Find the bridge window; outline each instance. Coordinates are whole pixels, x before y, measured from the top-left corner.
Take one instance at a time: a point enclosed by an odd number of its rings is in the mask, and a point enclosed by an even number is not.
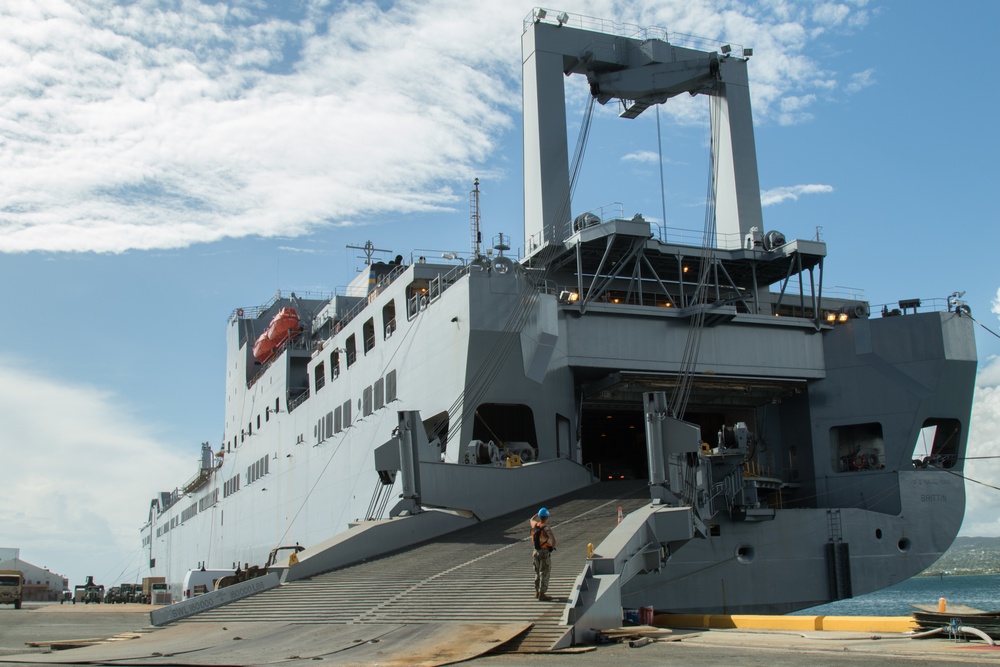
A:
[[[350,368],[356,360],[357,348],[355,335],[353,334],[346,339],[346,345],[347,367]]]
[[[384,339],[388,339],[395,330],[396,326],[395,315],[395,307],[394,300],[390,300],[382,309],[382,325]]]
[[[363,324],[363,331],[364,351],[366,354],[374,348],[375,344],[375,333],[374,318],[370,318]]]
[[[325,384],[326,378],[324,362],[319,362],[314,368],[314,375],[315,391],[319,391]]]

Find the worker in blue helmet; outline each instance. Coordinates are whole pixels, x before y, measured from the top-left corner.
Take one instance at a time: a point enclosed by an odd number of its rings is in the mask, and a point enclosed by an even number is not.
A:
[[[556,547],[556,540],[553,532],[548,523],[550,514],[547,508],[543,507],[530,519],[530,532],[533,549],[533,562],[535,574],[535,588],[536,598],[541,601],[546,601],[551,599],[546,593],[550,576],[551,564],[551,553]]]

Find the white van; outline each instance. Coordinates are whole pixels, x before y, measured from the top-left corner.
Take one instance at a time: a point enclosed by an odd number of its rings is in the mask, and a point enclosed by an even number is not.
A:
[[[182,587],[182,599],[186,600],[211,591],[215,590],[215,585],[217,580],[225,576],[234,574],[234,570],[230,569],[201,569],[197,570],[189,570],[185,576]]]

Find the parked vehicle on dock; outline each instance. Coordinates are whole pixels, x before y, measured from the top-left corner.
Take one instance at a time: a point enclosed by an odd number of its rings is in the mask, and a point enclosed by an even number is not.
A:
[[[217,581],[226,576],[234,574],[234,570],[230,569],[200,569],[198,570],[189,570],[185,576],[182,588],[182,599],[186,600],[206,593],[215,590]]]
[[[24,580],[23,573],[17,570],[0,570],[0,603],[5,604],[13,604],[15,609],[21,609],[23,596],[23,584]]]

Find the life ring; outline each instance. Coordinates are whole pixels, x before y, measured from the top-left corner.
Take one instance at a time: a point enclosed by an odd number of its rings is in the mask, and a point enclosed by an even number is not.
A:
[[[242,318],[244,315],[244,311],[242,308],[238,308],[236,312],[237,316]]]
[[[854,461],[854,469],[860,470],[865,468],[866,458],[860,453],[855,456]]]

